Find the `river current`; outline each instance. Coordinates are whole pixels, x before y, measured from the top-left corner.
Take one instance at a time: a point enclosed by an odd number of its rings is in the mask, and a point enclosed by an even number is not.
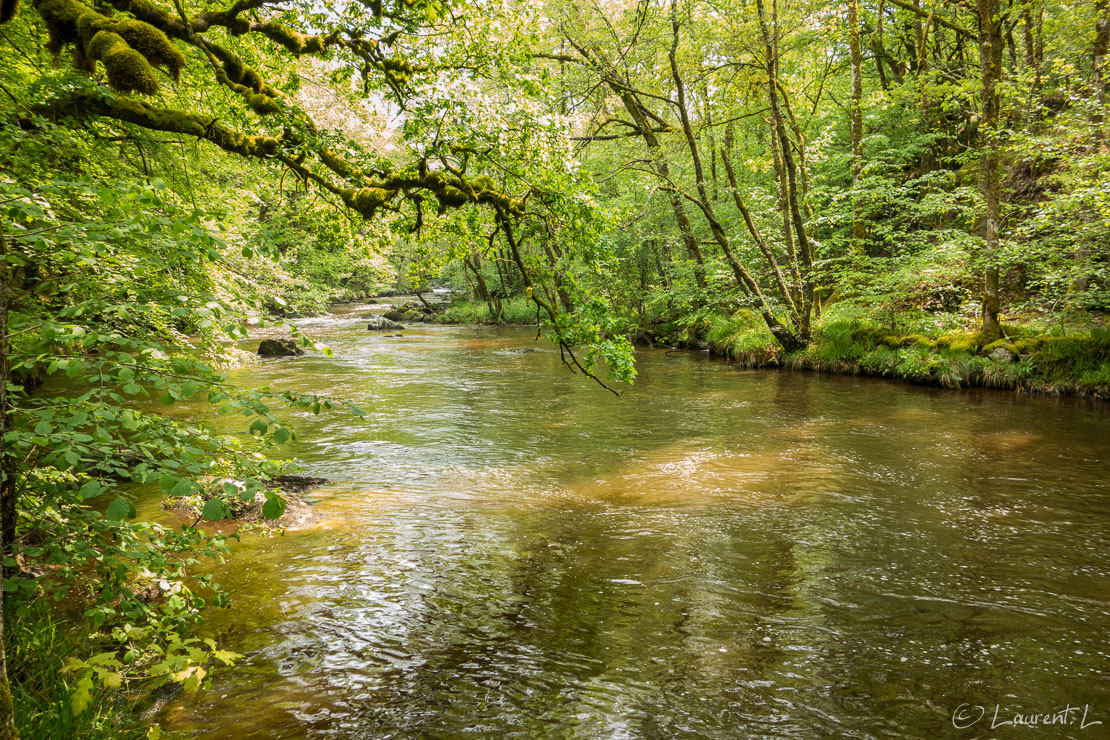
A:
[[[644,350],[638,354],[639,380],[620,399],[561,366],[557,349],[524,328],[414,326],[397,339],[370,332],[355,313],[299,322],[336,353],[265,361],[232,371],[235,383],[324,393],[359,404],[369,416],[290,414],[298,439],[283,451],[332,482],[308,495],[324,518],[313,527],[272,538],[246,537],[216,577],[232,593],[232,607],[213,612],[206,628],[224,647],[246,655],[236,668],[217,671],[210,692],[169,706],[162,725],[203,738],[542,737],[625,738],[1110,737],[1110,413],[1098,404],[985,391],[945,391],[871,379],[735,369],[697,353]],[[997,721],[1086,706],[1085,728],[1077,711],[1064,710],[1069,723],[1035,730]]]

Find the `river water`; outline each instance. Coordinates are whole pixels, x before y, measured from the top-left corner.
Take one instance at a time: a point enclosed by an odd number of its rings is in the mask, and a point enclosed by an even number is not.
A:
[[[247,655],[236,668],[217,672],[210,692],[169,706],[162,725],[204,738],[533,737],[634,738],[693,737],[1110,737],[1110,482],[1110,414],[1099,405],[981,391],[951,392],[865,379],[734,369],[696,353],[640,352],[638,383],[619,399],[561,367],[557,350],[527,329],[414,326],[395,339],[367,332],[364,320],[343,317],[302,321],[304,329],[333,346],[336,356],[270,360],[232,372],[235,382],[326,393],[355,402],[370,412],[363,421],[343,414],[292,415],[299,437],[287,450],[331,483],[309,495],[325,518],[312,528],[267,539],[248,536],[217,576],[233,595],[232,608],[212,613],[208,628],[224,647]],[[1088,705],[1087,728],[1073,711],[1068,726],[1033,730],[996,722]]]

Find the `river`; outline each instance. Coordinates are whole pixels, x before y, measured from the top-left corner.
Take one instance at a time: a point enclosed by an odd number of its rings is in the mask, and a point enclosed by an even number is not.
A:
[[[695,352],[640,351],[638,383],[620,399],[561,367],[557,349],[524,328],[418,326],[386,339],[350,315],[301,321],[304,330],[333,346],[336,355],[270,360],[232,371],[236,383],[329,393],[368,410],[362,421],[340,413],[291,415],[299,437],[287,450],[332,483],[308,495],[325,517],[318,525],[275,538],[247,537],[216,578],[232,592],[232,608],[212,613],[207,628],[223,647],[246,654],[237,667],[216,673],[210,692],[169,706],[162,725],[203,738],[536,737],[633,738],[692,737],[980,737],[993,718],[1089,705],[1086,730],[1072,712],[1068,737],[1110,734],[1110,482],[1110,413],[1090,402],[1026,397],[991,391],[953,392],[870,379],[734,369]],[[994,736],[1062,736],[1008,725]]]

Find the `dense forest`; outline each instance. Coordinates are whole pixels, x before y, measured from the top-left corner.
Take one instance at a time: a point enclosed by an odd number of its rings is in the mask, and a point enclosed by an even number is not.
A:
[[[0,248],[0,405],[4,409],[0,538],[3,560],[0,737],[159,737],[138,715],[143,703],[172,684],[194,693],[240,657],[197,633],[206,611],[229,598],[208,570],[229,552],[228,535],[204,526],[257,502],[270,520],[284,513],[287,499],[270,481],[295,467],[281,449],[295,436],[281,409],[361,416],[369,411],[328,393],[244,388],[228,382],[222,369],[247,360],[233,344],[267,323],[311,353],[332,351],[291,322],[344,302],[451,287],[455,302],[409,316],[442,322],[539,324],[571,373],[619,393],[636,379],[636,345],[705,348],[744,367],[777,367],[884,376],[937,385],[1110,397],[1110,100],[1110,3],[1105,0],[631,0],[553,1],[373,0],[325,4],[286,0],[3,0],[0,4]],[[134,496],[156,490],[198,500],[196,521],[176,529],[135,518]],[[189,397],[205,399],[214,415],[244,416],[242,435],[224,435],[171,407]]]

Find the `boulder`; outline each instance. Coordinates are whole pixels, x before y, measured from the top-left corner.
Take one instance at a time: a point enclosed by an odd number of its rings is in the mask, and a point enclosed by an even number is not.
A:
[[[1000,362],[1012,362],[1015,358],[1014,354],[1007,347],[997,347],[989,353],[988,357],[993,360]]]
[[[385,312],[382,316],[387,319],[393,321],[397,322],[403,319],[404,315],[403,311],[397,308],[393,308]]]
[[[262,340],[257,351],[258,355],[264,357],[281,357],[302,355],[304,352],[292,339],[267,339]]]
[[[397,331],[402,330],[405,328],[396,322],[383,316],[375,316],[370,318],[367,329],[373,331]]]

